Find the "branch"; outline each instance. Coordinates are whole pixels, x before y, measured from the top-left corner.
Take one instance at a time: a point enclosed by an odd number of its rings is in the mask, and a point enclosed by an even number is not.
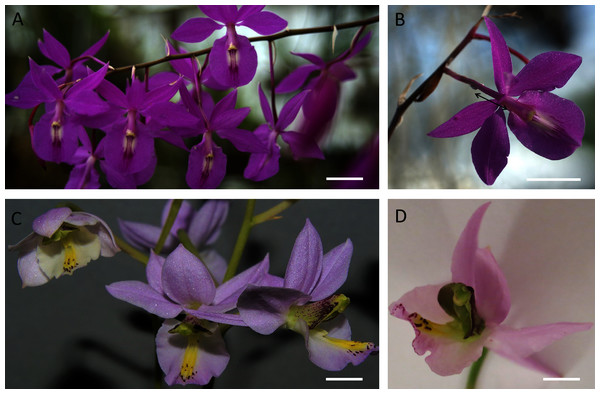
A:
[[[364,26],[379,22],[379,15],[365,19],[336,25],[332,25],[300,29],[291,29],[282,31],[282,32],[266,36],[262,36],[249,38],[249,42],[264,41],[274,41],[286,37],[298,35],[311,34],[334,31],[334,28],[338,30],[360,26]],[[201,50],[180,54],[166,56],[160,59],[148,62],[116,68],[107,72],[107,75],[114,73],[130,70],[134,67],[137,68],[151,67],[168,61],[189,58],[202,55],[207,54],[211,51],[212,47]]]

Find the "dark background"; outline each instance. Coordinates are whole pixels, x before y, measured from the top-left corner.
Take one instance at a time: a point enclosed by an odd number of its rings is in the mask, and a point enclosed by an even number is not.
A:
[[[144,266],[124,253],[108,258],[101,257],[69,276],[61,277],[39,287],[23,288],[17,270],[17,253],[6,251],[5,316],[5,360],[6,388],[154,388],[154,339],[156,331],[151,315],[141,309],[112,297],[105,291],[104,285],[123,280],[146,280]],[[324,253],[350,238],[355,246],[348,278],[339,291],[352,300],[345,313],[352,327],[352,339],[379,343],[378,313],[379,301],[379,247],[378,200],[302,200],[283,212],[282,219],[261,224],[252,229],[238,272],[262,260],[268,251],[270,255],[270,273],[283,276],[296,237],[309,217],[321,236]],[[246,328],[233,327],[224,336],[231,359],[224,373],[214,381],[213,388],[377,388],[379,384],[379,355],[373,355],[357,368],[351,365],[339,372],[323,371],[309,361],[303,337],[291,331],[282,330],[265,337]],[[72,202],[105,220],[115,234],[121,236],[116,218],[159,225],[164,200],[81,200]],[[6,200],[6,244],[15,244],[30,232],[32,220],[57,205],[61,201],[43,200]],[[229,260],[244,214],[246,201],[235,200],[231,203],[229,215],[215,249]],[[324,377],[344,377],[364,377],[364,382],[326,382]],[[280,201],[259,200],[255,212],[260,213]],[[14,212],[21,212],[15,217],[21,225],[12,224],[11,218]],[[193,201],[194,206],[201,207],[201,201]]]

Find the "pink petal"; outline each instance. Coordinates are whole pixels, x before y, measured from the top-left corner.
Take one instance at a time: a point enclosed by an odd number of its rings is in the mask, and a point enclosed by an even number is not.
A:
[[[495,328],[492,335],[487,339],[486,347],[502,356],[520,364],[538,370],[544,374],[548,374],[554,372],[530,357],[532,355],[542,350],[554,342],[566,336],[574,333],[591,329],[593,325],[592,323],[574,323],[562,322],[518,329],[501,326]]]
[[[190,43],[201,42],[207,38],[215,31],[221,29],[224,25],[219,24],[208,18],[193,18],[188,20],[187,20],[172,33],[171,36],[174,40]]]

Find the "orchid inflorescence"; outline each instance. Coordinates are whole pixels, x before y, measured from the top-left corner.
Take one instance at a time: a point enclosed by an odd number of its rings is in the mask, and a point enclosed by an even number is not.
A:
[[[54,208],[34,220],[32,234],[8,249],[19,252],[18,271],[24,287],[40,286],[52,279],[73,275],[79,269],[101,256],[110,257],[122,251],[145,263],[146,281],[129,280],[108,284],[105,289],[114,297],[139,307],[164,320],[156,335],[156,354],[167,385],[190,384],[205,385],[224,371],[230,359],[224,335],[232,326],[245,327],[265,336],[283,328],[303,335],[310,361],[326,371],[341,371],[350,363],[358,366],[379,349],[374,343],[351,340],[350,324],[342,314],[351,301],[344,294],[336,293],[347,279],[354,244],[349,239],[324,254],[320,236],[308,218],[295,241],[284,278],[269,273],[269,255],[240,273],[236,273],[237,263],[233,257],[228,263],[214,248],[229,211],[229,201],[209,200],[196,211],[188,201],[168,201],[163,211],[161,227],[120,219],[119,224],[124,240],[115,236],[104,221],[73,206]],[[277,214],[291,205],[287,200],[262,213],[244,221],[241,229],[278,218]],[[250,200],[247,207],[254,207],[254,201]],[[236,243],[234,251],[241,247]]]
[[[286,76],[275,75],[273,53],[276,40],[286,36],[272,37],[277,33],[287,33],[288,21],[258,5],[197,6],[205,16],[188,19],[165,40],[165,58],[148,65],[115,68],[110,63],[95,56],[109,38],[109,32],[79,56],[72,58],[67,49],[45,29],[38,45],[43,55],[57,65],[40,65],[30,58],[29,71],[15,90],[6,94],[5,104],[21,108],[33,108],[29,127],[33,152],[43,161],[73,165],[66,188],[99,188],[101,172],[113,188],[134,188],[149,182],[158,164],[154,140],[161,139],[189,153],[185,180],[190,188],[217,188],[227,174],[227,157],[219,140],[227,139],[236,150],[251,154],[243,175],[248,180],[261,181],[274,176],[279,170],[281,140],[289,145],[293,158],[325,158],[319,145],[330,128],[337,106],[342,82],[356,78],[356,74],[344,63],[357,54],[370,42],[371,35],[364,27],[377,20],[372,18],[356,28],[356,36],[348,48],[332,60],[325,61],[312,54],[294,54],[316,65],[303,65]],[[251,132],[240,126],[252,111],[250,107],[238,107],[238,89],[255,80],[260,66],[255,48],[249,38],[237,32],[238,27],[249,28],[268,44],[271,99],[270,104],[259,84],[257,102],[261,106],[265,122]],[[123,90],[108,80],[110,73],[130,69],[131,78]],[[174,46],[173,41],[187,43],[207,43],[211,46],[206,50],[190,53]],[[294,93],[278,114],[275,103],[276,95]],[[150,74],[151,66],[168,61],[173,70]],[[224,29],[224,35],[210,43],[207,38]],[[46,112],[37,120],[35,114],[42,105]],[[139,68],[145,70],[143,78],[135,75]],[[101,130],[103,137],[98,140],[94,130]],[[289,129],[297,117],[304,119]],[[209,90],[226,94],[209,94]],[[101,67],[93,71],[93,64]]]

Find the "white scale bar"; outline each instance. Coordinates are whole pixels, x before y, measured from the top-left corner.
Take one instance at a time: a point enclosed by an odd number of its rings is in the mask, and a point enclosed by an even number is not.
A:
[[[526,180],[529,182],[555,182],[559,181],[568,182],[580,182],[582,178],[527,178]]]
[[[363,381],[363,378],[361,377],[326,377],[325,380],[328,381]]]
[[[363,179],[363,177],[326,177],[326,180],[329,181],[362,181]]]
[[[545,377],[544,376],[543,381],[579,381],[581,380],[580,377],[571,377],[559,378],[549,377]]]

